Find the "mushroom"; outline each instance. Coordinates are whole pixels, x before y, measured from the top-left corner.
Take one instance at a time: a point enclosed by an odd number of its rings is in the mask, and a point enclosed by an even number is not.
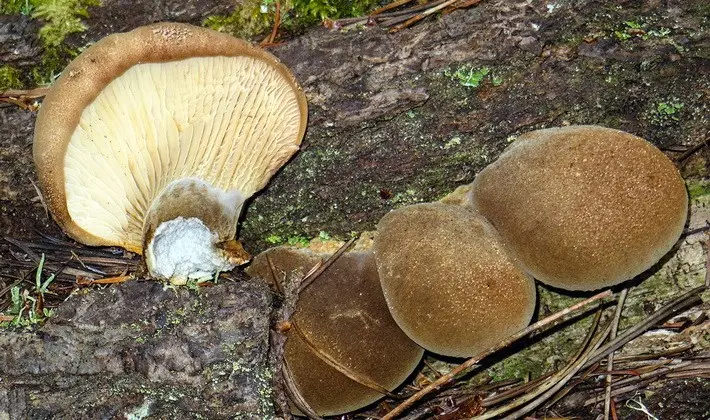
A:
[[[265,185],[273,174],[297,151],[306,127],[307,111],[306,98],[289,70],[270,54],[246,42],[215,31],[178,23],[160,23],[109,36],[89,47],[70,64],[52,86],[41,107],[36,123],[33,153],[41,189],[47,205],[57,223],[73,238],[88,245],[120,246],[137,253],[145,253],[148,268],[152,276],[180,283],[189,278],[200,278],[249,260],[235,240],[237,221],[245,200]]]
[[[293,326],[287,333],[284,358],[299,392],[315,412],[323,416],[350,412],[377,401],[383,394],[359,382],[364,379],[387,390],[394,390],[411,374],[421,359],[423,351],[400,330],[390,315],[383,296],[372,252],[360,250],[344,253],[312,283],[301,292],[292,321]],[[257,256],[247,270],[250,276],[273,280],[273,276],[301,277],[318,263],[323,261],[330,255],[283,246],[270,249]],[[355,376],[348,377],[328,362],[329,358]]]
[[[483,218],[463,207],[440,203],[426,203],[404,207],[386,214],[379,222],[373,248],[384,295],[393,318],[406,334],[425,349],[447,356],[466,357],[476,354],[526,326],[532,317],[536,301],[536,292],[534,282],[507,253],[495,229]]]
[[[471,201],[474,207],[493,224],[514,256],[531,275],[548,285],[570,290],[591,290],[612,286],[636,276],[649,268],[671,249],[681,234],[686,220],[688,201],[684,182],[674,164],[659,150],[643,139],[621,131],[595,126],[572,126],[534,131],[522,135],[492,164],[479,173],[473,183]]]

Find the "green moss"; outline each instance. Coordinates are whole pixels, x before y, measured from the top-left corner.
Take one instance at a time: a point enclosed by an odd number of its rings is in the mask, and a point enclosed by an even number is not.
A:
[[[65,48],[59,47],[60,48],[45,49],[45,51],[41,58],[40,64],[31,70],[31,77],[35,86],[50,85],[72,58],[76,56],[76,53]]]
[[[468,65],[464,65],[455,70],[449,69],[444,70],[444,75],[457,82],[463,86],[476,88],[480,86],[485,80],[489,80],[493,86],[500,86],[503,82],[502,76],[491,73],[491,69],[488,67],[483,67],[475,68]]]
[[[648,118],[652,124],[663,127],[665,126],[672,125],[680,121],[681,112],[685,106],[685,104],[676,99],[672,99],[665,101],[661,101],[654,104],[647,114]]]
[[[0,67],[0,91],[11,89],[20,89],[24,86],[20,79],[21,74],[19,70],[9,65],[5,65]]]
[[[263,10],[261,6],[263,1],[257,0],[245,0],[241,5],[236,7],[231,15],[216,15],[207,17],[203,22],[203,26],[215,30],[233,35],[242,38],[250,39],[260,34],[266,33],[273,23],[273,10],[268,6]]]
[[[286,245],[300,247],[308,247],[312,240],[318,239],[323,242],[327,241],[331,239],[331,235],[324,231],[320,231],[317,237],[311,239],[307,236],[303,234],[295,234],[290,236],[284,237],[278,235],[272,234],[265,238],[264,242],[270,245]]]
[[[697,181],[687,181],[686,183],[690,200],[697,200],[703,197],[710,195],[710,181],[706,180],[701,180]]]
[[[100,5],[99,0],[33,0],[34,9],[31,14],[33,18],[42,20],[45,23],[39,31],[39,36],[46,48],[56,48],[60,47],[67,36],[73,33],[86,31],[86,27],[80,19],[88,17],[87,7]]]
[[[42,22],[42,26],[38,33],[39,38],[43,45],[44,49],[40,64],[31,70],[30,75],[35,85],[45,85],[51,83],[73,57],[74,58],[79,52],[69,48],[64,43],[66,37],[72,34],[85,31],[87,27],[83,24],[82,19],[88,17],[88,6],[100,6],[100,0],[10,0],[4,7],[10,9],[15,13],[23,13]]]
[[[0,15],[3,14],[9,15],[14,14],[20,14],[29,15],[32,7],[32,2],[28,0],[3,0],[0,3]]]
[[[378,0],[288,0],[280,2],[281,26],[282,30],[294,33],[327,19],[337,19],[345,17],[361,16],[379,4]],[[276,9],[274,0],[245,0],[241,5],[236,7],[230,15],[215,15],[207,17],[203,22],[203,26],[219,31],[228,33],[241,38],[251,39],[269,32],[274,23]]]

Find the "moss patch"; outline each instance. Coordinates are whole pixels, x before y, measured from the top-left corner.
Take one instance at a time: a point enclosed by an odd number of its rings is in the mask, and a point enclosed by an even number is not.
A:
[[[44,22],[39,31],[39,36],[44,46],[44,53],[39,66],[32,70],[32,76],[36,85],[47,85],[57,76],[70,60],[76,56],[79,52],[68,48],[63,41],[71,34],[86,31],[86,27],[81,20],[89,16],[87,7],[100,5],[100,0],[32,0],[33,7],[31,12],[31,16]]]
[[[280,2],[281,29],[291,33],[298,33],[309,27],[328,19],[337,19],[346,17],[361,16],[379,4],[379,0],[286,0]],[[237,6],[230,15],[215,15],[207,17],[203,22],[203,26],[243,38],[252,39],[269,32],[274,24],[277,3],[273,0],[245,0],[241,5]]]
[[[20,79],[21,74],[19,70],[9,65],[5,65],[0,67],[0,91],[11,89],[20,89],[24,86]]]
[[[88,16],[88,6],[100,6],[100,0],[3,0],[0,4],[0,14],[24,14],[43,23],[37,34],[42,44],[44,51],[40,59],[40,63],[29,71],[28,75],[24,77],[15,74],[13,88],[22,88],[24,84],[19,80],[30,81],[34,86],[50,84],[53,80],[62,70],[79,52],[66,46],[64,42],[67,37],[72,34],[85,31],[87,29],[82,20]],[[8,76],[0,69],[0,91]]]
[[[32,2],[28,0],[3,0],[0,4],[0,14],[5,14],[9,15],[14,14],[21,14],[28,15],[31,10],[32,6]]]
[[[707,201],[710,194],[710,180],[700,180],[690,181],[686,181],[689,197],[692,201]]]

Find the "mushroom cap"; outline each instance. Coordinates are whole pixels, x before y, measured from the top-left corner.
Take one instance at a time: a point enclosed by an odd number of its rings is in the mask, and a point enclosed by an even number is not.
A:
[[[37,119],[33,152],[40,184],[46,203],[55,219],[70,236],[89,245],[118,245],[136,252],[142,252],[144,220],[153,200],[174,180],[182,178],[197,179],[224,193],[228,202],[234,195],[247,198],[266,184],[271,176],[297,150],[306,127],[307,109],[305,96],[289,70],[272,55],[246,42],[212,30],[179,23],[158,23],[104,38],[88,48],[67,66],[44,100]],[[233,232],[219,232],[220,237],[234,237],[235,221],[226,228]]]
[[[507,246],[525,269],[537,279],[552,286],[570,290],[592,290],[615,285],[632,278],[649,268],[671,249],[681,234],[686,220],[688,201],[684,182],[674,164],[659,150],[643,139],[621,131],[595,126],[572,126],[533,131],[522,135],[492,164],[479,173],[473,182],[472,197],[473,206],[492,223],[504,239]]]
[[[528,325],[533,314],[536,301],[536,291],[533,279],[525,273],[507,253],[497,233],[486,220],[465,208],[441,203],[427,203],[404,207],[389,213],[379,222],[373,247],[383,291],[392,316],[406,334],[425,349],[448,356],[467,357],[476,354]]]
[[[352,251],[342,255],[316,280],[302,292],[292,319],[315,346],[353,372],[366,377],[388,390],[394,390],[413,372],[424,352],[400,330],[390,315],[382,293],[372,252]],[[297,333],[292,329],[287,332],[285,360],[303,397],[317,413],[324,416],[350,412],[383,398],[381,394],[349,378],[316,356]],[[313,253],[307,250],[288,247],[276,247],[258,255],[246,271],[252,276],[268,279],[273,278],[266,256],[270,259],[278,276],[304,275],[317,263],[326,259],[327,255]]]

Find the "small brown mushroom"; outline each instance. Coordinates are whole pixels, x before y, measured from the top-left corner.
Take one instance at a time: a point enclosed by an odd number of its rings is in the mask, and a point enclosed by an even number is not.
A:
[[[333,415],[353,411],[380,399],[383,395],[340,372],[310,348],[303,336],[320,352],[330,357],[349,371],[388,390],[394,390],[410,375],[421,359],[423,351],[401,331],[390,315],[384,299],[372,253],[365,251],[351,251],[341,256],[301,293],[292,321],[293,326],[287,333],[285,360],[295,380],[298,390],[311,407],[320,415]],[[251,276],[274,280],[268,260],[272,263],[276,276],[303,276],[317,263],[326,260],[328,255],[290,247],[276,247],[258,255],[246,270]]]
[[[595,126],[572,126],[534,131],[522,135],[492,164],[479,173],[473,183],[471,200],[474,207],[495,226],[514,256],[529,273],[546,284],[570,290],[591,290],[612,286],[636,276],[649,268],[671,249],[681,234],[686,220],[688,201],[684,182],[674,164],[659,150],[643,139],[621,131]]]
[[[183,281],[230,268],[246,258],[229,242],[235,239],[237,221],[244,201],[266,184],[271,176],[297,151],[306,127],[306,98],[289,70],[269,53],[223,33],[184,24],[160,23],[105,37],[79,55],[53,84],[40,109],[35,130],[34,155],[41,191],[54,218],[69,235],[84,244],[118,246],[145,255],[152,276]]]
[[[534,280],[526,274],[507,253],[495,229],[483,218],[462,207],[439,203],[427,203],[409,206],[390,212],[379,222],[373,248],[384,294],[393,317],[407,335],[426,349],[444,355],[464,357],[476,354],[526,326],[532,317],[536,300]]]

